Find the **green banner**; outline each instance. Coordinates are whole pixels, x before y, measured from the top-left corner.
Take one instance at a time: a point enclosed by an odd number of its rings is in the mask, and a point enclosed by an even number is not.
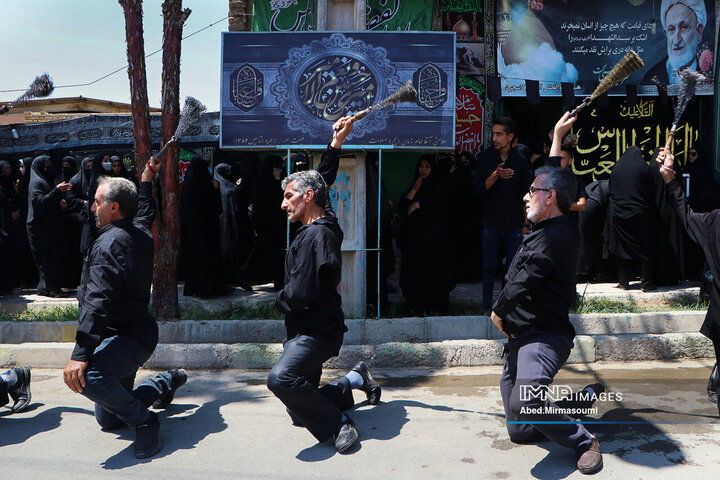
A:
[[[310,31],[315,30],[316,24],[316,0],[253,0],[253,19],[252,30],[257,32],[274,31]]]
[[[483,12],[483,0],[440,0],[441,11],[460,12]]]
[[[431,31],[433,6],[434,0],[367,0],[366,18],[367,30],[384,31]]]

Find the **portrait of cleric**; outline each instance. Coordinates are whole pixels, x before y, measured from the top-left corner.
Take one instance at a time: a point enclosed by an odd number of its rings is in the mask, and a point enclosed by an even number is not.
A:
[[[667,55],[648,71],[643,79],[643,84],[652,84],[655,77],[661,84],[672,84],[679,83],[679,70],[686,68],[694,70],[699,70],[703,73],[708,74],[710,70],[709,66],[712,62],[712,54],[710,50],[702,46],[703,34],[707,31],[708,13],[705,0],[662,0],[660,11],[660,20],[666,40]]]

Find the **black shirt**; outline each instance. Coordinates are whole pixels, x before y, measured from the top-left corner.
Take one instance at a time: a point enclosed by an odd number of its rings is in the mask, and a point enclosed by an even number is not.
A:
[[[138,198],[138,210],[134,219],[122,219],[107,225],[98,231],[98,237],[91,247],[83,268],[81,284],[78,291],[79,309],[79,324],[76,336],[76,344],[71,359],[86,362],[103,339],[116,335],[122,335],[131,338],[148,351],[153,352],[159,338],[157,323],[148,310],[153,271],[154,245],[151,228],[155,215],[155,203],[152,197],[152,182],[142,182],[139,187]]]
[[[510,168],[514,170],[514,176],[508,179],[498,178],[489,190],[484,187],[487,179],[495,170],[502,160],[497,150],[490,148],[477,161],[476,190],[483,195],[482,223],[483,227],[505,231],[520,229],[524,221],[524,204],[522,200],[532,182],[532,174],[527,161],[515,149],[511,149],[505,162],[504,168]]]
[[[285,265],[285,286],[278,294],[275,304],[276,308],[285,314],[285,321],[288,340],[300,334],[329,334],[341,342],[343,334],[347,329],[341,307],[341,298],[338,292],[342,267],[341,248],[343,233],[328,198],[325,204],[325,217],[300,227],[286,256]],[[338,167],[337,149],[329,148],[323,155],[321,162],[317,169],[330,187],[334,183]]]
[[[525,236],[521,245],[513,259],[505,278],[506,284],[492,310],[502,319],[506,331],[514,337],[534,335],[540,333],[553,333],[563,335],[572,340],[576,334],[569,320],[569,309],[573,302],[576,291],[577,234],[565,214],[539,222],[533,226],[533,230]]]

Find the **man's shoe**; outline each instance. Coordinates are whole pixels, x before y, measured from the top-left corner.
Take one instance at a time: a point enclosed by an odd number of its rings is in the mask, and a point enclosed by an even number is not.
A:
[[[351,447],[355,443],[358,438],[358,433],[355,425],[353,421],[350,417],[346,417],[346,420],[341,425],[337,433],[334,434],[334,441],[336,449],[339,453],[343,453]]]
[[[592,442],[589,448],[578,455],[577,466],[579,471],[584,474],[592,474],[597,472],[602,469],[603,464],[602,459],[602,455],[599,448],[599,444],[596,438],[593,437]]]
[[[379,403],[381,395],[381,386],[375,382],[370,372],[368,367],[364,361],[361,361],[351,370],[361,375],[363,379],[363,384],[361,388],[366,394],[369,405],[376,405]]]
[[[13,368],[17,376],[17,381],[14,386],[8,389],[8,393],[14,401],[14,404],[11,410],[14,414],[22,411],[30,404],[31,398],[31,393],[30,386],[31,376],[30,367]]]
[[[653,283],[650,283],[640,287],[642,291],[642,292],[646,292],[655,291],[658,289],[657,285]]]
[[[708,381],[707,388],[707,392],[709,401],[714,404],[718,404],[718,395],[717,391],[719,386],[719,381],[718,366],[717,361],[714,366]]]
[[[157,453],[161,448],[160,431],[160,425],[158,417],[154,412],[150,412],[146,422],[136,426],[136,439],[134,443],[134,451],[135,457],[141,459],[150,457]]]
[[[173,401],[176,391],[185,384],[187,380],[187,372],[183,369],[174,369],[169,371],[172,377],[171,382],[171,387],[169,391],[165,393],[157,400],[153,403],[152,407],[156,409],[167,409]]]

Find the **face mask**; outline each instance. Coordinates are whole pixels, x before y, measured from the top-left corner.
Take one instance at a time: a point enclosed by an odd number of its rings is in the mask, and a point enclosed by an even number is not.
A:
[[[103,162],[102,165],[105,171],[110,171],[112,167],[112,163],[110,162]]]

